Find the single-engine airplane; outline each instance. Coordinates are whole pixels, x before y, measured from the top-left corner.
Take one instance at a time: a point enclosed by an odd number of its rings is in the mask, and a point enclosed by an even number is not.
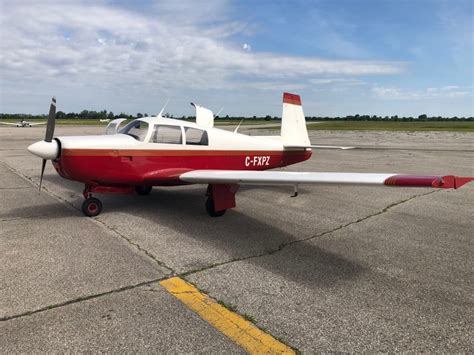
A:
[[[17,127],[31,127],[37,125],[42,125],[47,123],[47,121],[35,123],[32,123],[23,119],[15,123],[4,122],[0,122],[0,124],[16,126]]]
[[[310,144],[300,97],[294,94],[284,93],[280,136],[250,136],[215,128],[213,112],[196,104],[196,124],[162,117],[161,113],[156,116],[136,119],[119,129],[120,122],[110,121],[106,135],[54,137],[56,99],[52,100],[44,141],[37,142],[27,147],[31,153],[43,159],[40,180],[40,191],[46,162],[50,159],[59,176],[85,184],[82,211],[87,216],[96,216],[102,211],[102,202],[92,194],[101,193],[130,193],[134,191],[141,195],[149,194],[153,186],[168,186],[190,184],[207,184],[206,212],[213,217],[222,216],[226,210],[235,207],[235,195],[240,185],[246,184],[259,185],[287,185],[295,187],[295,197],[299,184],[343,184],[441,188],[458,188],[474,179],[474,177],[410,175],[401,174],[267,171],[301,162],[311,158],[313,148],[335,148],[324,146],[318,146]]]

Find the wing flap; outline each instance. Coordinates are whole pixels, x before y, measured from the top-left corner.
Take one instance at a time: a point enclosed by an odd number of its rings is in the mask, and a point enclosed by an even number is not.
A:
[[[352,185],[378,185],[411,187],[457,188],[469,182],[474,180],[474,178],[469,177],[445,176],[426,176],[395,174],[371,173],[345,173],[323,172],[300,172],[278,171],[259,171],[225,170],[195,170],[180,175],[179,180],[190,183],[223,184],[262,185],[286,185],[309,184],[329,184]]]

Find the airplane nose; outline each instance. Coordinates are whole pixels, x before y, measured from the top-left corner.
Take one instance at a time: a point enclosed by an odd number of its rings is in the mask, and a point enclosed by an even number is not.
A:
[[[58,144],[56,140],[51,141],[53,142],[39,141],[37,142],[32,144],[27,148],[29,152],[41,158],[46,159],[55,159],[57,158],[59,153],[59,149]]]

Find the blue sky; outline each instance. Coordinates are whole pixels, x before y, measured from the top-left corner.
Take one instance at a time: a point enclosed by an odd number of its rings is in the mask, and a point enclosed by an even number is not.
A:
[[[242,1],[220,0],[188,1],[78,1],[30,0],[22,1],[0,0],[1,35],[0,48],[0,112],[46,113],[50,96],[57,95],[59,109],[66,111],[99,110],[157,113],[166,100],[171,99],[167,110],[176,115],[192,115],[191,100],[216,111],[223,107],[222,115],[280,115],[282,91],[288,91],[301,94],[306,115],[335,116],[353,114],[399,115],[416,116],[422,113],[446,116],[474,116],[473,2],[465,0],[396,0]]]

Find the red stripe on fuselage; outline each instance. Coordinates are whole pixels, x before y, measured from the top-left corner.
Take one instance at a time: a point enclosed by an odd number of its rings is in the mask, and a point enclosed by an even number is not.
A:
[[[304,150],[296,151],[238,151],[208,150],[135,150],[91,149],[63,149],[60,158],[53,163],[59,174],[65,178],[88,183],[93,182],[107,186],[118,185],[137,185],[141,184],[158,185],[175,185],[182,184],[178,176],[187,171],[211,169],[220,170],[265,170],[294,164],[309,159],[313,152]]]

